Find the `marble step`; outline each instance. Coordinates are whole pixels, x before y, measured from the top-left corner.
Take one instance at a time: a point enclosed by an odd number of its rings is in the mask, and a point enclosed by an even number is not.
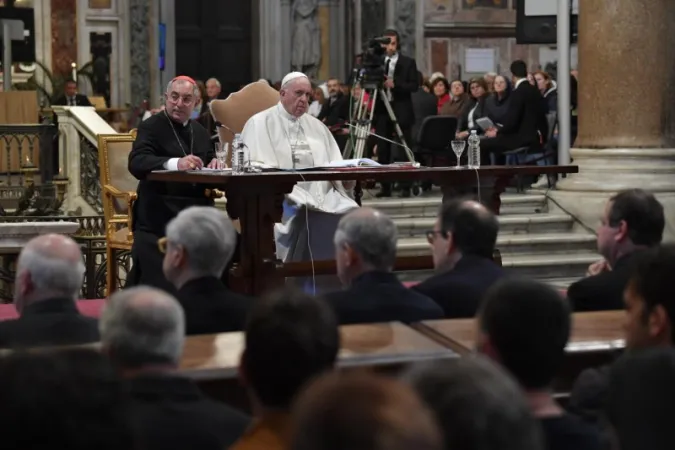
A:
[[[573,220],[570,216],[563,214],[536,213],[534,214],[520,214],[499,216],[500,230],[500,234],[519,234],[552,233],[566,232],[572,229]],[[436,217],[405,217],[403,218],[393,218],[397,226],[400,238],[415,236],[423,237],[426,232],[433,229]]]
[[[373,199],[363,200],[362,205],[375,208],[395,218],[410,218],[429,217],[433,218],[437,216],[438,209],[442,202],[442,197],[440,193],[433,193],[429,195],[404,199],[397,198]],[[525,214],[531,214],[545,211],[546,207],[546,199],[545,195],[538,194],[534,195],[524,194],[503,194],[500,215]]]
[[[585,276],[588,266],[600,259],[599,254],[592,252],[578,254],[540,255],[521,255],[503,256],[502,264],[507,273],[512,276],[536,279],[554,285],[564,283],[568,285],[572,282]],[[433,270],[402,272],[397,273],[400,280],[406,282],[416,282],[424,280],[433,274]]]
[[[557,254],[565,254],[586,253],[595,251],[596,245],[596,237],[591,235],[568,232],[566,233],[524,234],[512,234],[500,233],[496,244],[501,253],[503,258],[511,256],[524,255],[546,254],[550,255]],[[425,237],[407,237],[399,239],[397,247],[397,255],[403,256],[429,255],[429,245]]]

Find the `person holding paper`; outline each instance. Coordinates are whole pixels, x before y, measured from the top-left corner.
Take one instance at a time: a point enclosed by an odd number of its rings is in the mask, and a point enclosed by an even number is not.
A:
[[[299,72],[292,72],[283,78],[280,93],[280,103],[255,115],[248,120],[242,132],[242,139],[249,150],[251,164],[288,170],[330,166],[331,162],[342,161],[342,156],[334,137],[323,123],[307,113],[312,94],[312,86],[307,76]],[[341,215],[359,206],[348,196],[341,182],[314,181],[297,183],[286,198],[282,223],[275,225],[275,235],[278,258],[284,261],[291,261],[332,259],[334,255],[332,237]]]
[[[165,109],[139,124],[137,136],[128,159],[128,170],[138,180],[137,199],[133,206],[133,224],[134,240],[132,248],[133,268],[127,279],[127,286],[142,284],[159,288],[173,294],[176,290],[166,279],[162,273],[163,254],[159,251],[158,240],[164,236],[166,224],[182,210],[190,206],[213,206],[213,199],[205,197],[205,186],[182,183],[151,181],[146,179],[147,175],[156,170],[197,170],[206,167],[217,168],[214,148],[207,130],[189,117],[199,98],[200,92],[194,80],[185,76],[179,76],[169,82],[165,96]]]

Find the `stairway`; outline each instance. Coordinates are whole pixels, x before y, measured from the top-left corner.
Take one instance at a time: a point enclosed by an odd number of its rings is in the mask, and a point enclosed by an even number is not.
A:
[[[508,192],[502,195],[501,213],[499,217],[500,227],[497,244],[502,256],[503,267],[512,275],[536,278],[562,289],[585,275],[588,265],[598,260],[595,236],[583,230],[575,230],[573,218],[563,213],[549,213],[545,195],[536,193],[517,194]],[[440,191],[433,191],[423,196],[404,199],[393,198],[381,199],[368,198],[364,195],[363,205],[375,208],[391,216],[397,225],[399,233],[398,256],[429,255],[429,248],[424,232],[433,229],[441,199]],[[427,278],[433,271],[400,272],[401,281],[417,281]]]

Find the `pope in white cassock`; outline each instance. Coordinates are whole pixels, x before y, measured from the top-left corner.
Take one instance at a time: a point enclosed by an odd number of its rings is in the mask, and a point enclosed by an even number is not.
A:
[[[299,72],[292,72],[283,78],[280,93],[280,103],[251,117],[247,122],[242,132],[242,139],[249,149],[251,164],[284,169],[297,169],[328,166],[331,162],[342,160],[342,155],[336,142],[327,127],[321,122],[307,113],[313,91],[308,76]],[[316,181],[297,183],[285,199],[282,223],[275,225],[275,233],[277,257],[285,262],[293,261],[334,259],[333,236],[341,216],[359,206],[348,195],[340,182]]]

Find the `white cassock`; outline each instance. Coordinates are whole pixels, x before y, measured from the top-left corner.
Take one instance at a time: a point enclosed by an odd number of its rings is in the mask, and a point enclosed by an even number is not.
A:
[[[277,257],[285,262],[293,261],[334,259],[333,236],[341,216],[358,206],[354,200],[349,197],[339,182],[322,181],[298,182],[286,198],[282,223],[275,224],[275,236]],[[338,146],[329,130],[322,122],[307,113],[297,119],[291,115],[279,103],[274,106],[251,117],[247,122],[242,132],[242,139],[249,149],[251,164],[284,169],[297,169],[326,166],[332,161],[342,160],[342,156]]]

